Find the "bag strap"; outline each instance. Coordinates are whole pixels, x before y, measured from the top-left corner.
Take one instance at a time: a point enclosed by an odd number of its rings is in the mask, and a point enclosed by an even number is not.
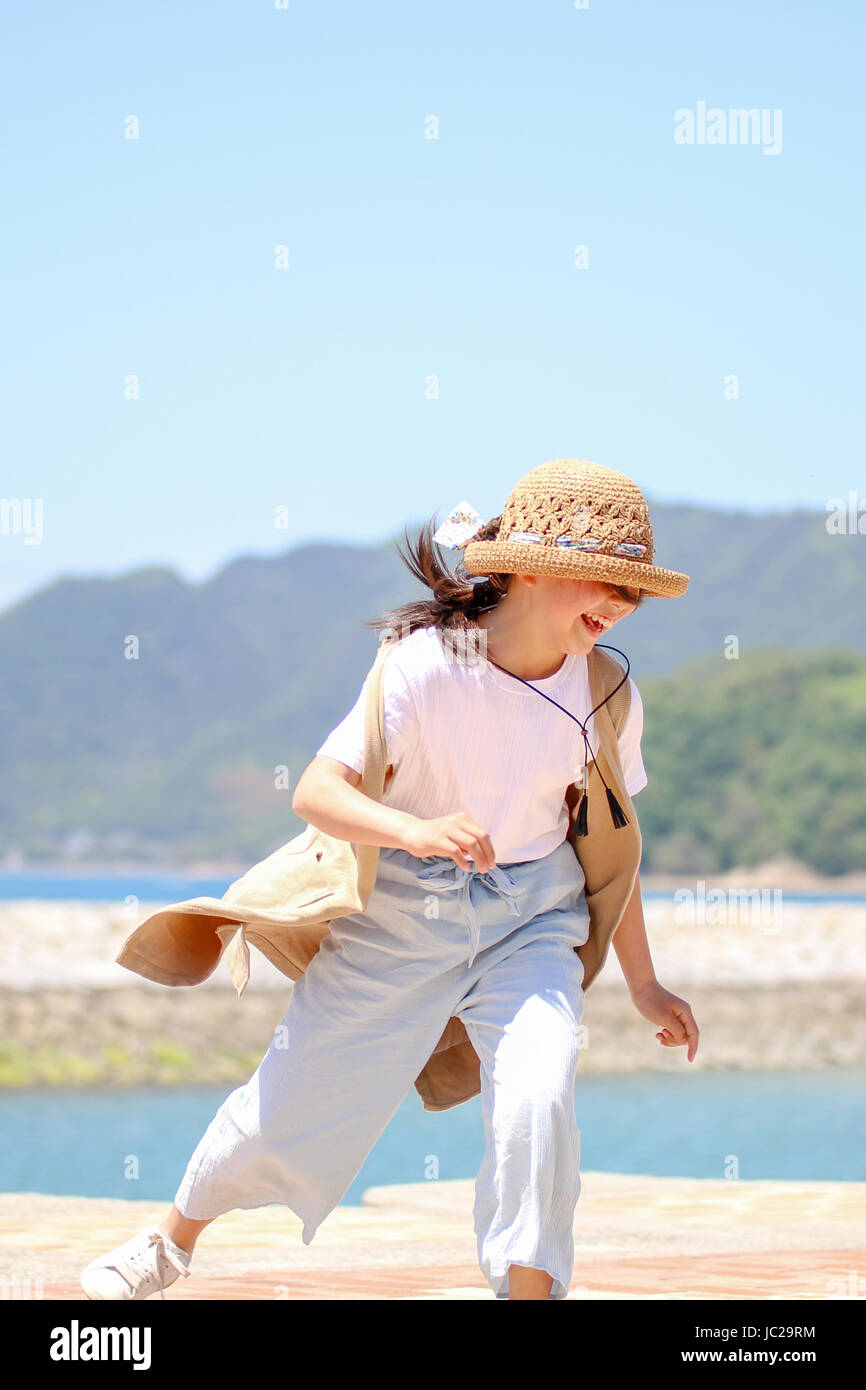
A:
[[[378,803],[383,799],[386,756],[383,680],[384,664],[396,643],[394,639],[381,640],[375,661],[365,680],[366,701],[365,706],[365,734],[363,768],[359,789]],[[358,890],[364,909],[375,882],[378,868],[379,845],[355,844],[354,848],[358,866]]]
[[[631,705],[631,688],[629,680],[619,684],[622,674],[622,669],[619,663],[594,647],[590,655],[590,660],[601,666],[605,674],[605,687],[609,683],[613,692],[605,702],[617,735],[621,732]]]
[[[383,675],[385,662],[396,643],[392,640],[384,640],[380,642],[376,658],[364,682],[366,693],[364,761],[360,788],[374,800],[381,801],[384,788],[386,749],[385,741]]]

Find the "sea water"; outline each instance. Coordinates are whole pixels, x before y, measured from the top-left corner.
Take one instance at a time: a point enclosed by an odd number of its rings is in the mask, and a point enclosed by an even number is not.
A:
[[[575,1093],[575,1111],[581,1135],[582,1169],[676,1177],[865,1181],[863,1137],[866,1127],[866,1070],[833,1068],[816,1070],[644,1073],[579,1077]],[[24,1090],[0,1092],[0,1191],[171,1202],[193,1149],[232,1085],[207,1086]],[[445,1112],[427,1112],[413,1089],[395,1113],[346,1194],[343,1204],[359,1204],[365,1188],[381,1185],[474,1178],[483,1156],[484,1138],[480,1096]]]
[[[651,1072],[579,1077],[574,1103],[581,1136],[581,1167],[625,1174],[718,1178],[737,1172],[741,1179],[866,1180],[863,1139],[866,1128],[866,1071],[860,1069],[689,1071],[685,1063],[681,1074]],[[163,1201],[172,1199],[192,1150],[232,1085],[211,1086],[10,1090],[0,1092],[0,1191]],[[414,1088],[395,1113],[347,1192],[343,1202],[357,1204],[367,1186],[475,1177],[483,1155],[484,1141],[480,1097],[445,1112],[426,1112]],[[79,873],[28,870],[0,873],[0,900],[122,901],[130,893],[147,902],[174,902],[201,895],[221,897],[232,879],[139,871],[110,875],[83,870]],[[790,901],[821,903],[866,902],[865,895],[785,894]],[[671,893],[644,893],[645,900],[674,901]]]
[[[32,900],[122,903],[130,895],[143,902],[169,904],[200,896],[222,897],[237,875],[229,877],[194,877],[181,873],[173,875],[157,870],[134,869],[127,873],[109,874],[93,872],[83,868],[77,872],[32,869],[0,872],[0,901]],[[785,902],[821,905],[866,903],[866,894],[852,892],[840,894],[784,892]],[[642,889],[644,901],[678,903],[674,892],[651,891]]]

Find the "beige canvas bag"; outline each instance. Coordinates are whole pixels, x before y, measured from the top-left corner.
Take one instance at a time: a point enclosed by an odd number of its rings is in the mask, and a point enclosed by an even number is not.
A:
[[[330,920],[364,911],[377,876],[379,846],[351,844],[308,825],[302,832],[233,882],[221,899],[203,896],[171,905],[151,915],[124,941],[115,961],[150,981],[170,986],[197,985],[210,976],[224,958],[239,996],[244,993],[250,974],[249,945],[257,947],[276,968],[293,980],[299,980],[327,932]],[[364,763],[359,789],[376,801],[382,802],[386,758],[382,688],[383,665],[396,641],[384,639],[363,687],[367,691]]]

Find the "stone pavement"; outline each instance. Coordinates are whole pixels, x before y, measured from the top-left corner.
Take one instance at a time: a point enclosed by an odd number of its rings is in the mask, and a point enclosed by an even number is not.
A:
[[[586,1171],[575,1217],[576,1258],[569,1299],[819,1299],[866,1298],[866,1183],[717,1180],[645,1177]],[[284,1205],[228,1213],[204,1231],[195,1251],[192,1277],[169,1286],[165,1299],[458,1300],[494,1298],[477,1265],[472,1213],[474,1181],[464,1180],[370,1188],[359,1205],[335,1208],[308,1247],[300,1241],[301,1221]],[[36,1297],[87,1302],[77,1277],[86,1262],[124,1241],[144,1224],[164,1218],[167,1203],[69,1198],[17,1193],[0,1195],[0,1298]]]

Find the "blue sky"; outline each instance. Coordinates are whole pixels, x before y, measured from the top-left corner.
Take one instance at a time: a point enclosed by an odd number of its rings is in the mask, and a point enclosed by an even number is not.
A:
[[[3,180],[2,499],[42,499],[41,540],[29,545],[10,520],[0,536],[0,606],[64,574],[114,574],[155,562],[204,579],[237,554],[272,554],[309,539],[380,540],[466,498],[488,519],[527,469],[554,457],[584,457],[627,471],[651,498],[755,509],[825,508],[828,498],[863,489],[863,9],[853,3],[588,3],[366,3],[156,3],[128,6],[84,2],[75,6],[7,5],[2,50]],[[677,144],[674,113],[706,107],[781,111],[781,151],[765,155],[762,143]],[[129,116],[138,118],[138,139],[123,138]],[[587,268],[575,267],[575,247],[587,247]],[[274,264],[278,246],[288,247],[288,268]]]

